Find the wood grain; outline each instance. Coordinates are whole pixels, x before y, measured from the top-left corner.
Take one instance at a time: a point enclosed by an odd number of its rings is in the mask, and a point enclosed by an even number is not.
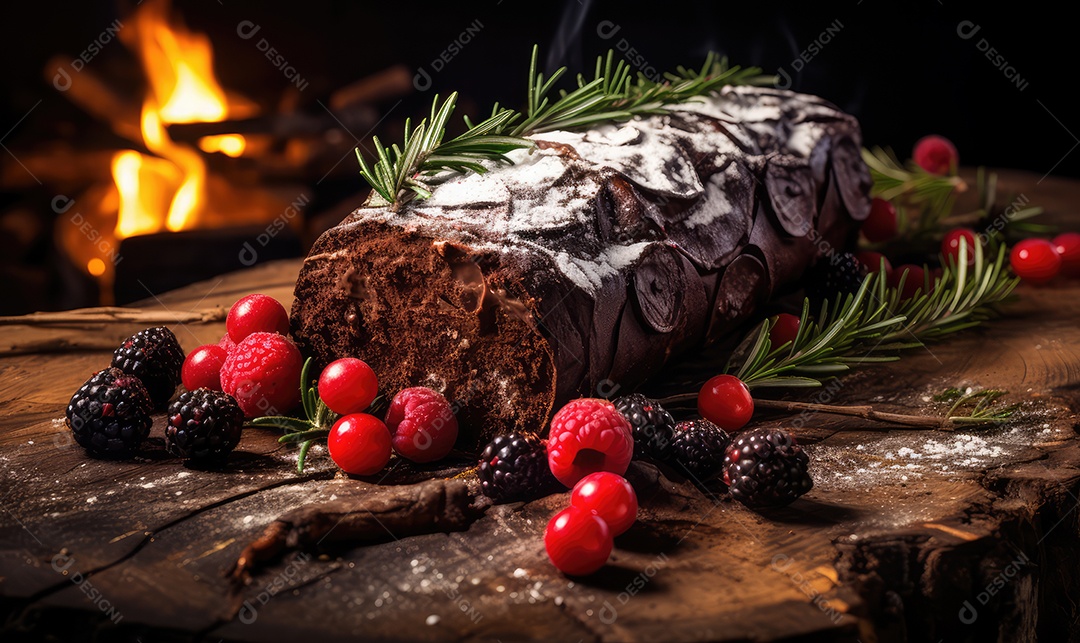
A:
[[[870,403],[887,411],[932,414],[939,409],[929,396],[948,386],[1007,388],[1022,407],[1021,418],[1009,427],[971,432],[883,431],[856,417],[761,415],[760,424],[793,427],[810,452],[816,488],[788,508],[758,514],[724,498],[720,489],[697,489],[674,471],[635,463],[629,474],[642,502],[639,522],[621,538],[606,569],[587,579],[567,579],[553,570],[543,550],[542,532],[549,517],[568,503],[567,493],[526,504],[493,506],[464,532],[393,538],[377,544],[293,552],[260,572],[239,596],[242,609],[233,617],[228,569],[247,545],[280,516],[315,502],[337,502],[363,493],[372,482],[340,478],[323,452],[312,453],[306,474],[295,473],[295,450],[277,445],[274,433],[249,429],[225,471],[188,470],[161,448],[163,419],[157,418],[150,446],[133,462],[107,462],[88,458],[58,421],[71,394],[90,373],[108,363],[110,347],[139,327],[113,323],[89,330],[5,326],[3,344],[56,337],[100,347],[73,353],[0,356],[0,609],[4,635],[51,633],[61,639],[85,638],[89,627],[105,638],[207,640],[483,639],[732,641],[785,639],[854,641],[1062,639],[1079,617],[1076,540],[1080,535],[1080,444],[1075,431],[1080,400],[1080,281],[1019,290],[1022,298],[1001,320],[883,367],[860,371],[832,386],[794,399],[834,404]],[[270,264],[147,299],[141,306],[179,312],[229,305],[245,293],[264,292],[289,303],[299,261]],[[1080,193],[1077,182],[1010,173],[1002,179],[1076,228],[1072,208]],[[716,356],[710,353],[665,374],[650,393],[686,392]],[[220,338],[224,324],[174,325],[185,351]],[[388,480],[405,484],[431,474],[398,465]],[[469,463],[464,457],[438,473],[447,475]]]

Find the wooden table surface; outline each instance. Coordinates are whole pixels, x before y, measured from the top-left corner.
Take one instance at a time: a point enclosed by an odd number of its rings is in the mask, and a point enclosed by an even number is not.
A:
[[[949,386],[1009,389],[1009,399],[1024,404],[1016,422],[1004,428],[958,432],[887,430],[864,421],[822,416],[764,418],[761,423],[788,426],[797,420],[812,463],[815,489],[786,509],[757,513],[649,465],[635,465],[630,473],[642,497],[639,521],[618,543],[608,566],[593,577],[571,581],[554,571],[543,550],[542,533],[549,516],[568,503],[563,493],[533,503],[493,507],[466,532],[411,537],[332,551],[294,552],[262,571],[237,595],[224,575],[241,550],[280,514],[306,503],[366,493],[367,484],[339,476],[323,451],[313,451],[305,474],[295,473],[296,450],[279,446],[272,431],[248,430],[224,472],[188,469],[162,450],[163,419],[157,415],[150,448],[135,461],[92,460],[71,440],[63,422],[65,405],[86,376],[108,364],[111,347],[141,327],[114,323],[88,330],[0,327],[4,349],[60,339],[96,350],[0,356],[0,638],[32,641],[50,632],[59,640],[341,640],[538,639],[559,640],[1012,640],[1039,635],[1045,640],[1067,639],[1079,616],[1080,450],[1075,416],[1080,405],[1080,280],[1021,290],[1022,299],[1000,321],[911,354],[898,363],[859,371],[820,392],[833,404],[872,402],[885,410],[912,413],[941,412],[931,396]],[[256,290],[289,303],[299,260],[269,264],[162,295],[146,306],[177,311],[223,305]],[[1080,183],[1009,172],[1002,181],[1077,230]],[[186,351],[220,338],[223,322],[173,327]]]

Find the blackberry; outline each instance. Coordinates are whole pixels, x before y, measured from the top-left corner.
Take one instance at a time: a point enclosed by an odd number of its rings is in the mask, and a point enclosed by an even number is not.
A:
[[[72,397],[66,410],[67,425],[72,431],[76,442],[92,454],[107,457],[127,457],[133,454],[149,433],[152,423],[151,414],[153,407],[149,393],[139,378],[125,373],[118,368],[107,368],[92,375]]]
[[[721,473],[723,468],[725,451],[730,441],[728,434],[710,421],[703,419],[679,422],[674,428],[672,442],[668,458],[680,471],[687,474],[696,482],[704,482]]]
[[[511,433],[495,437],[484,449],[478,471],[482,493],[497,502],[534,499],[561,487],[548,466],[546,445],[536,435],[525,433]]]
[[[846,252],[840,252],[823,257],[808,271],[806,279],[806,292],[808,296],[816,305],[820,305],[822,300],[828,300],[831,306],[836,300],[858,291],[865,275],[865,268],[853,253]]]
[[[728,447],[725,459],[724,477],[733,498],[750,507],[785,506],[812,489],[813,483],[808,473],[808,457],[796,443],[795,438],[783,430],[762,428],[741,433]]]
[[[185,391],[169,406],[165,434],[166,448],[173,455],[197,461],[216,463],[223,461],[240,441],[244,419],[244,414],[234,398],[224,392],[201,388],[194,391]]]
[[[181,378],[181,370],[185,355],[172,331],[164,327],[156,327],[140,331],[125,340],[114,352],[112,366],[141,379],[149,392],[155,409],[163,409],[173,394]]]
[[[634,458],[644,458],[663,459],[669,449],[673,435],[674,419],[659,403],[640,394],[634,394],[614,399],[615,408],[630,422],[634,441]]]

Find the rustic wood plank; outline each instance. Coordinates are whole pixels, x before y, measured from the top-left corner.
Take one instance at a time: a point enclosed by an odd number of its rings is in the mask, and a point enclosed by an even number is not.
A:
[[[59,419],[72,390],[109,359],[109,350],[0,357],[0,607],[8,634],[30,626],[65,637],[92,625],[109,635],[242,640],[286,640],[300,638],[646,640],[969,640],[1051,637],[1076,621],[1075,541],[1080,535],[1080,439],[1076,437],[1080,395],[1080,282],[1021,289],[1023,299],[999,322],[913,354],[897,365],[859,371],[824,391],[832,404],[871,402],[885,410],[919,414],[941,410],[929,396],[953,384],[1006,389],[1023,405],[1022,419],[1009,427],[969,432],[887,431],[857,418],[768,416],[762,422],[798,428],[811,456],[816,489],[786,509],[757,513],[693,487],[674,472],[636,464],[630,474],[643,503],[639,522],[620,539],[608,568],[590,579],[564,579],[547,562],[541,539],[546,521],[568,501],[562,493],[529,504],[493,507],[466,532],[420,536],[319,553],[293,552],[261,572],[238,595],[224,574],[245,546],[278,516],[301,505],[364,493],[370,483],[336,477],[328,460],[315,453],[304,476],[295,473],[295,450],[279,447],[272,432],[249,429],[226,472],[189,470],[162,451],[160,417],[148,448],[134,462],[93,461],[71,443]],[[228,305],[242,295],[259,290],[288,303],[299,263],[269,264],[162,295],[142,303],[169,311]],[[1059,216],[1070,214],[1080,183],[1009,173],[1002,179]],[[113,324],[89,331],[4,327],[4,343],[56,336],[113,344],[139,328]],[[224,324],[174,326],[185,351],[222,336]],[[688,360],[652,389],[676,390],[701,374],[700,360]],[[423,474],[402,469],[388,480],[405,483]],[[972,622],[961,620],[965,600],[978,612]],[[94,589],[71,582],[80,572]],[[71,560],[66,576],[55,570]]]

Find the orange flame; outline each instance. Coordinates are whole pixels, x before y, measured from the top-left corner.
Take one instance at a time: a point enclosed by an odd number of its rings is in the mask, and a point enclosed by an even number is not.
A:
[[[172,123],[219,122],[231,115],[225,93],[214,76],[212,47],[206,35],[188,31],[184,26],[170,20],[168,1],[150,0],[140,8],[125,31],[134,35],[129,44],[136,49],[150,83],[150,93],[142,108],[141,130],[145,145],[155,156],[129,151],[117,153],[112,162],[113,178],[121,198],[115,232],[118,238],[166,230],[175,231],[194,226],[206,204],[206,164],[193,147],[171,141],[165,126]],[[239,156],[247,145],[245,139],[237,134],[203,138],[198,144],[202,150]]]

